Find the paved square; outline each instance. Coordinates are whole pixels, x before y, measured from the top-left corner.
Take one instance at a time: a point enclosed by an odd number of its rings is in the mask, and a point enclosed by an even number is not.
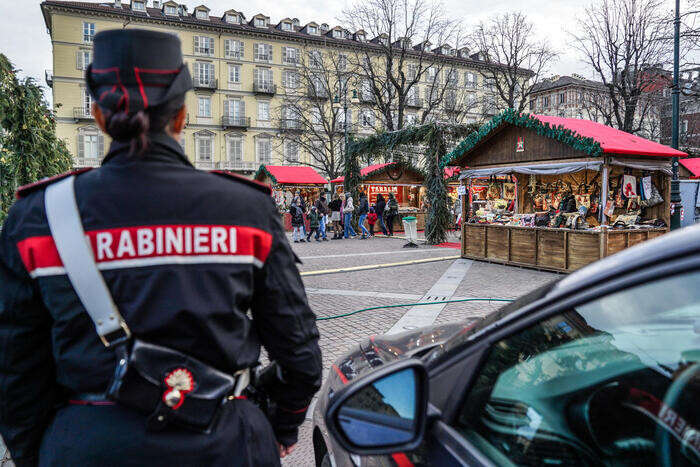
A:
[[[456,260],[451,259],[432,262],[358,271],[305,276],[304,280],[311,306],[318,317],[337,315],[372,306],[416,303],[431,290],[447,290],[436,284]],[[403,249],[404,240],[393,238],[374,238],[366,240],[354,239],[293,244],[293,249],[303,262],[299,269],[304,273],[315,271],[349,267],[378,265],[459,255],[459,250],[422,245],[419,249]],[[470,262],[466,272],[453,289],[453,298],[516,298],[560,276],[556,274],[479,262]],[[325,374],[333,361],[370,336],[388,332],[412,307],[399,307],[365,312],[346,317],[318,322]],[[433,323],[445,323],[478,319],[499,308],[503,303],[468,302],[443,305]],[[294,453],[283,460],[285,466],[314,466],[314,460],[311,436],[311,424],[308,420],[300,429],[300,440]]]

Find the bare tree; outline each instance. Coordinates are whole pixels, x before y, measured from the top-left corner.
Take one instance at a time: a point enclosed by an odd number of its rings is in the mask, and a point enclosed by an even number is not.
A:
[[[454,58],[461,45],[460,28],[459,22],[447,17],[442,4],[428,0],[367,0],[358,2],[343,13],[342,18],[346,28],[369,39],[365,47],[357,49],[351,56],[352,63],[358,73],[360,101],[376,107],[387,130],[394,131],[412,123],[423,123],[442,110],[445,95],[450,86],[447,76],[458,72]],[[417,121],[406,119],[408,108],[419,109]],[[420,94],[420,84],[426,85],[423,99]]]
[[[519,112],[524,111],[535,86],[548,71],[550,66],[558,57],[557,52],[545,41],[536,40],[534,25],[523,13],[515,12],[495,16],[487,21],[479,24],[471,37],[472,47],[488,61],[494,63],[489,68],[480,68],[480,73],[486,82],[485,107],[493,111],[511,107]]]
[[[350,76],[346,55],[309,48],[296,49],[284,59],[292,66],[284,71],[283,84],[286,89],[286,95],[280,106],[276,110],[279,120],[281,151],[286,162],[307,165],[316,169],[331,179],[344,174],[344,126],[349,125],[348,131],[352,132],[351,118],[346,119],[343,104]],[[303,158],[303,153],[308,154],[308,158]]]
[[[668,86],[667,78],[661,70],[662,65],[669,63],[672,47],[669,40],[672,36],[669,12],[663,8],[663,0],[599,0],[596,4],[586,9],[579,23],[579,32],[573,35],[574,44],[605,88],[609,104],[600,108],[606,124],[630,133],[651,133],[650,123],[659,113],[659,106],[663,104],[661,93],[663,88]]]

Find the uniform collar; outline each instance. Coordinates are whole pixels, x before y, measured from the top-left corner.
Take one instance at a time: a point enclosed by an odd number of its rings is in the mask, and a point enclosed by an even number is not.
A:
[[[130,143],[124,142],[113,141],[110,146],[109,151],[103,160],[102,165],[109,163],[120,163],[137,161],[142,160],[152,160],[174,162],[193,167],[191,163],[184,153],[182,148],[178,142],[164,132],[149,133],[150,145],[143,155],[137,156],[129,156]]]

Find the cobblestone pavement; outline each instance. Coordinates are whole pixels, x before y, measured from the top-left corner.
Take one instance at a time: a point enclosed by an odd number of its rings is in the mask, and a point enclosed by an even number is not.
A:
[[[411,303],[427,292],[451,265],[453,260],[440,261],[379,269],[304,277],[311,307],[319,317],[338,314],[371,306]],[[300,270],[310,271],[353,266],[382,264],[419,259],[459,255],[459,250],[426,246],[408,252],[401,247],[406,241],[389,238],[374,238],[367,240],[345,240],[319,243],[315,242],[293,244],[294,250],[304,263]],[[455,297],[475,297],[516,298],[558,277],[553,274],[486,263],[474,262],[454,294]],[[318,322],[325,371],[339,357],[370,335],[386,332],[411,307],[401,307],[362,313],[350,317]],[[467,302],[446,305],[434,322],[444,323],[477,319],[500,307],[503,303]],[[300,430],[300,439],[295,451],[282,461],[284,466],[314,466],[314,460],[311,436],[311,423],[308,419]],[[382,296],[341,295],[341,293],[377,294]],[[384,297],[390,293],[401,294],[394,298]]]

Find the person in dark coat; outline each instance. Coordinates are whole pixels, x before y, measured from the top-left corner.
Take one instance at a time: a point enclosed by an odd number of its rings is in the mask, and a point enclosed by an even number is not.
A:
[[[340,196],[336,193],[334,195],[332,200],[329,204],[329,208],[331,212],[331,221],[333,224],[333,230],[334,234],[331,240],[342,239],[341,215],[340,210],[341,212],[342,201],[340,200]]]
[[[289,211],[291,218],[291,224],[293,229],[292,236],[294,243],[305,242],[304,235],[305,230],[304,225],[304,220],[303,211],[301,206],[301,202],[299,198],[295,197],[291,202]]]
[[[85,73],[95,122],[114,139],[101,167],[76,171],[20,188],[0,234],[0,433],[17,467],[42,465],[97,466],[117,465],[182,466],[278,465],[294,446],[308,406],[321,381],[322,362],[315,317],[309,307],[295,259],[280,222],[269,188],[239,176],[195,170],[178,142],[186,121],[185,94],[193,85],[183,60],[179,38],[171,34],[135,29],[120,29],[101,32],[94,37],[94,61]],[[266,416],[253,402],[232,394],[221,399],[210,432],[194,431],[165,421],[152,424],[148,413],[105,395],[120,358],[114,347],[129,352],[134,339],[179,353],[235,378],[258,363],[262,345],[284,376],[269,393],[278,408]],[[73,183],[77,207],[98,270],[129,332],[116,343],[111,334],[99,334],[70,281],[47,222],[45,191],[60,181]],[[165,410],[177,410],[166,397],[172,380],[160,380]],[[193,374],[188,384],[196,389],[201,374]],[[174,395],[187,401],[185,392]]]
[[[385,208],[384,213],[385,218],[389,236],[393,236],[393,230],[394,218],[398,213],[398,203],[393,193],[389,193],[389,199]]]
[[[360,197],[360,201],[358,209],[358,217],[359,215],[358,224],[362,233],[361,239],[365,239],[369,237],[369,231],[364,225],[367,216],[369,212],[369,205],[368,201],[367,196],[364,192],[361,192]]]
[[[384,214],[386,203],[382,194],[378,194],[375,207],[375,210],[381,230],[384,235],[388,234],[385,224],[384,219]]]

